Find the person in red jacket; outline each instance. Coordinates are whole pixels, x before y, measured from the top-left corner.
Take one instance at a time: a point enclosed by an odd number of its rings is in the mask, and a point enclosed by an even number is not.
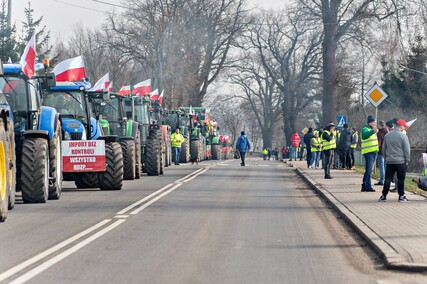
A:
[[[292,161],[294,159],[296,162],[298,149],[300,142],[300,137],[297,132],[298,131],[294,131],[294,133],[291,138],[291,152],[290,161]]]

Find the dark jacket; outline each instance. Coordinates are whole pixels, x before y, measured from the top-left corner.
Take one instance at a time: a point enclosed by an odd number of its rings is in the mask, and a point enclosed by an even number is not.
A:
[[[313,132],[309,132],[305,134],[303,138],[303,141],[306,146],[309,151],[310,149],[310,144],[311,138],[315,137],[314,136]]]
[[[389,132],[387,130],[385,127],[380,129],[379,130],[377,134],[378,144],[379,146],[379,150],[378,154],[382,155],[382,147],[385,135]]]
[[[343,129],[340,135],[340,138],[337,144],[338,148],[343,149],[349,149],[351,146],[351,137],[352,133],[350,129]]]

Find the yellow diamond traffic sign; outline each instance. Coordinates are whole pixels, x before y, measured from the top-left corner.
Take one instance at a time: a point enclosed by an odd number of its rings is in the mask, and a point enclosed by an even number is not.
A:
[[[374,106],[375,107],[379,107],[377,106],[388,97],[388,96],[380,86],[375,83],[373,87],[369,90],[366,92],[365,96]]]

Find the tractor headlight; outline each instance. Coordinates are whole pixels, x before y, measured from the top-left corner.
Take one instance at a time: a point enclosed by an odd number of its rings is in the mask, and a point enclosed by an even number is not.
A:
[[[86,131],[83,131],[82,136],[82,140],[87,140]]]
[[[69,132],[65,131],[64,132],[64,140],[71,140],[71,136]]]

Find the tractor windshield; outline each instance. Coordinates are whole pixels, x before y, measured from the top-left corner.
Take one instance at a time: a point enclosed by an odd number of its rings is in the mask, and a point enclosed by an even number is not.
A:
[[[7,101],[14,113],[15,112],[26,112],[28,109],[27,90],[25,81],[21,78],[17,77],[10,77],[6,76],[4,77],[0,77],[0,89],[4,97]]]
[[[119,118],[119,100],[118,98],[114,98],[108,102],[103,102],[105,101],[99,102],[95,102],[94,104],[96,111],[95,110],[95,115],[101,115],[103,119],[105,119],[109,121],[117,121]]]
[[[68,117],[75,118],[84,123],[88,122],[87,121],[87,117],[85,105],[84,95],[80,92],[56,91],[50,91],[45,94],[43,101],[43,105],[52,107],[56,109],[63,117]]]

